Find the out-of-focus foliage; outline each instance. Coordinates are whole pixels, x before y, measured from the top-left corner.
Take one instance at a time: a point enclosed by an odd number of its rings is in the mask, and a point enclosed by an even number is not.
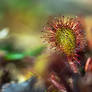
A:
[[[18,53],[14,52],[10,53],[11,52],[6,53],[5,58],[9,60],[13,60],[22,59],[27,56],[36,56],[40,54],[41,54],[41,53],[44,49],[44,47],[38,47],[34,49],[33,48],[30,52]]]

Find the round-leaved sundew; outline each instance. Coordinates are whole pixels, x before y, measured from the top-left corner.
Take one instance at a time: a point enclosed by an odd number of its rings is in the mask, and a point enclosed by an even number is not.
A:
[[[84,33],[84,29],[82,27],[81,22],[80,22],[78,17],[73,17],[75,18],[61,16],[59,17],[53,17],[49,19],[47,23],[44,27],[43,34],[43,38],[46,40],[44,41],[49,43],[47,44],[50,44],[52,47],[53,49],[53,47],[62,52],[68,56],[73,56],[78,52],[84,49],[84,48],[86,44],[85,36]]]

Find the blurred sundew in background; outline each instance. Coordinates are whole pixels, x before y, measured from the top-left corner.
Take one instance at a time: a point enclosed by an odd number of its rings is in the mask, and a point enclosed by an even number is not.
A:
[[[74,17],[75,16],[79,16],[81,19],[85,28],[86,36],[88,44],[89,49],[91,54],[87,56],[92,56],[92,51],[91,53],[92,47],[92,1],[90,0],[0,0],[0,89],[3,89],[2,86],[8,83],[14,82],[19,83],[25,83],[26,80],[33,81],[29,79],[33,76],[36,76],[33,79],[34,82],[32,87],[34,88],[32,90],[30,87],[31,92],[46,92],[47,92],[45,88],[45,81],[43,81],[44,79],[48,80],[46,78],[48,74],[48,70],[47,67],[49,66],[50,62],[48,56],[49,58],[49,53],[48,55],[49,50],[47,49],[45,44],[41,41],[44,40],[41,38],[42,34],[41,32],[43,29],[43,27],[46,23],[50,15],[51,16],[70,16]],[[6,90],[1,92],[12,92],[12,86],[11,85],[9,91]],[[30,92],[30,91],[29,91],[25,89],[25,91],[20,91],[23,92]],[[21,85],[20,88],[21,90],[24,85]],[[28,88],[29,86],[30,82],[26,82],[29,83],[27,86]],[[15,90],[14,92],[21,92],[16,90]],[[43,85],[39,87],[39,84],[42,84]],[[34,80],[36,80],[37,85]],[[36,88],[34,86],[35,86],[36,84]],[[59,56],[54,56],[57,57]],[[15,88],[16,89],[17,85]],[[52,91],[55,92],[57,91]],[[40,83],[39,82],[40,79]]]

